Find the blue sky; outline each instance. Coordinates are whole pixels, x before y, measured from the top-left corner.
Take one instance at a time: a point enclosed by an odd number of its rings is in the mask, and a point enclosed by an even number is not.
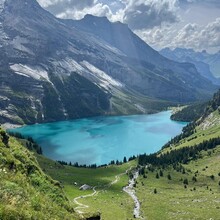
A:
[[[158,50],[165,47],[169,47],[173,48],[177,47],[192,48],[196,50],[207,50],[210,52],[215,52],[220,50],[220,0],[37,0],[41,5],[56,16],[62,18],[82,19],[87,14],[92,14],[98,16],[107,16],[110,21],[120,21],[128,24],[130,28],[151,46]]]

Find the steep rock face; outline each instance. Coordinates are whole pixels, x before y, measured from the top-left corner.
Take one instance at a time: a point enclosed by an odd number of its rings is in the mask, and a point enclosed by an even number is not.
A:
[[[201,76],[192,64],[181,64],[167,59],[160,55],[134,34],[126,25],[119,23],[111,23],[105,18],[99,18],[87,15],[82,21],[71,21],[58,19],[40,7],[36,0],[6,0],[0,2],[0,101],[0,122],[35,123],[69,119],[96,115],[152,112],[161,109],[168,104],[159,100],[178,102],[191,102],[208,96],[215,88],[210,82]],[[130,110],[124,111],[125,107]]]

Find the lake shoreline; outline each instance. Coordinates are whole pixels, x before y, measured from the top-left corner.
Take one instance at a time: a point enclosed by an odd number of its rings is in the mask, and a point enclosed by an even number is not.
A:
[[[101,115],[86,117],[71,119],[63,120],[59,121],[47,122],[40,123],[22,124],[16,124],[8,122],[4,123],[0,125],[3,129],[8,130],[12,129],[21,128],[27,126],[40,125],[56,123],[60,122],[73,121],[71,122],[86,119],[92,119],[104,117],[110,117],[108,118],[120,116],[121,117],[137,116],[148,115],[152,115],[159,114],[163,112],[168,112],[168,111],[172,113],[172,111],[169,107],[166,111],[166,109],[161,111],[155,111],[154,113],[150,113],[134,114],[121,114],[105,115]]]
[[[9,132],[20,133],[25,137],[31,137],[41,146],[45,156],[54,160],[70,162],[73,164],[77,162],[81,165],[88,165],[95,164],[100,167],[103,164],[107,164],[111,161],[122,161],[125,156],[127,159],[133,155],[136,156],[140,154],[157,152],[159,149],[173,137],[179,134],[185,124],[183,123],[175,122],[170,119],[171,111],[164,111],[158,113],[147,115],[106,116],[92,117],[74,120],[41,124],[29,125],[14,129],[8,129]],[[7,127],[15,127],[13,125]],[[166,129],[168,127],[171,129]]]

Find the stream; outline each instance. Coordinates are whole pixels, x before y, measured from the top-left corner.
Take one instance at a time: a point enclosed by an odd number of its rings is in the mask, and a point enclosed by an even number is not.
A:
[[[137,171],[135,171],[134,175],[133,173],[133,178],[129,180],[129,185],[123,188],[123,191],[129,194],[130,196],[133,200],[135,205],[133,213],[134,217],[137,218],[141,219],[140,212],[140,203],[135,193],[134,186],[135,182],[139,175],[139,172]]]

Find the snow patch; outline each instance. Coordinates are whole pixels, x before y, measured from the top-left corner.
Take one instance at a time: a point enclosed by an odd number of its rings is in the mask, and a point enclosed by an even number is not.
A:
[[[68,74],[66,73],[70,74],[72,72],[74,72],[81,73],[86,70],[78,63],[73,59],[69,58],[66,58],[66,59],[59,61],[54,61],[52,62],[55,67],[56,67],[56,71],[59,73]]]
[[[14,64],[9,67],[16,73],[16,74],[21,75],[28,77],[31,77],[38,80],[42,80],[42,79],[46,80],[50,82],[48,75],[48,73],[40,67],[36,66],[35,67],[31,66],[29,66],[21,64]]]
[[[97,80],[98,78],[99,84],[100,86],[105,88],[108,89],[110,88],[108,87],[114,86],[119,87],[123,87],[122,83],[119,82],[111,77],[103,71],[94,66],[88,62],[87,61],[84,61],[80,63],[89,70],[90,74],[92,74]]]

